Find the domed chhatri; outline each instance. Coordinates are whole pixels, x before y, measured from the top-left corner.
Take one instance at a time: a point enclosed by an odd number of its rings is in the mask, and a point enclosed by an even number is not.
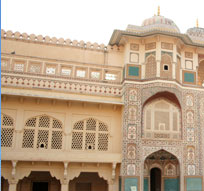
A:
[[[160,7],[158,7],[158,14],[153,16],[153,17],[146,19],[143,21],[142,26],[140,26],[128,25],[127,30],[127,31],[136,32],[141,32],[158,31],[163,31],[167,32],[180,33],[180,31],[176,24],[170,19],[166,18],[165,17],[160,15]]]
[[[150,30],[158,30],[172,32],[180,33],[180,30],[179,29],[174,22],[170,19],[163,17],[165,16],[156,15],[143,21],[142,26],[143,27],[145,28],[143,29]]]
[[[189,35],[192,40],[193,41],[199,43],[204,43],[204,28],[202,28],[198,27],[198,25],[197,23],[197,27],[195,27],[188,29],[186,33]]]

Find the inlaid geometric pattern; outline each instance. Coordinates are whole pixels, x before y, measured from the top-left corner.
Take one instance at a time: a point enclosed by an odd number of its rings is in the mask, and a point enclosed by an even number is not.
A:
[[[72,143],[71,148],[74,150],[92,150],[107,151],[108,149],[109,134],[108,130],[108,126],[104,123],[92,118],[87,118],[89,119],[84,119],[86,120],[76,122],[73,127],[72,138]]]
[[[62,149],[62,141],[63,137],[62,130],[62,122],[58,120],[46,115],[42,115],[42,116],[33,117],[27,120],[25,124],[24,132],[23,133],[23,137],[22,148],[28,148],[47,149]]]
[[[152,56],[150,56],[147,58],[145,68],[146,66],[145,71],[145,77],[148,78],[155,78],[156,76],[156,72],[157,68],[156,61],[155,57],[151,55]]]

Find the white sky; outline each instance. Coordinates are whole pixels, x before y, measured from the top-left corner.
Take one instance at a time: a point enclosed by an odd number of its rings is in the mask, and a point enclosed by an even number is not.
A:
[[[199,20],[199,26],[204,28],[204,0],[127,0],[1,0],[1,28],[5,30],[11,30],[14,32],[19,31],[20,33],[27,32],[25,33],[54,37],[82,41],[95,43],[93,42],[108,44],[113,31],[115,29],[125,30],[128,24],[141,25],[143,20],[152,16],[157,13],[157,8],[159,4],[161,8],[161,15],[173,20],[180,29],[181,33],[185,33],[187,29],[195,26],[197,17]]]

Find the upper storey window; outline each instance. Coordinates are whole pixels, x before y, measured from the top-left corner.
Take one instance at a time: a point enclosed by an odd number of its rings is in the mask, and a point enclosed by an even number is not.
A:
[[[3,114],[1,114],[1,147],[12,147],[13,143],[14,131],[14,121],[10,116]]]
[[[24,63],[20,63],[20,61],[18,64],[18,62],[14,64],[14,71],[23,72],[24,70]]]
[[[56,72],[56,68],[52,67],[46,67],[46,74],[55,74]]]
[[[30,63],[29,68],[29,72],[34,73],[39,73],[37,74],[41,73],[41,67],[42,69],[41,63]]]
[[[85,78],[86,76],[86,72],[87,71],[78,69],[76,72],[76,77]]]
[[[108,143],[109,137],[108,130],[108,126],[104,123],[100,121],[91,118],[88,119],[79,121],[74,124],[72,135],[72,143],[71,148],[74,150],[92,150],[107,151],[108,149]]]
[[[100,79],[100,73],[101,72],[93,71],[91,73],[91,78],[94,79]]]
[[[143,120],[144,118],[144,126],[143,137],[148,138],[156,138],[175,139],[179,139],[181,136],[180,117],[181,119],[180,110],[177,106],[170,102],[164,99],[158,99],[148,104],[144,107]]]
[[[22,149],[23,148],[28,148],[47,149],[62,149],[62,135],[63,137],[62,130],[62,123],[58,120],[53,118],[46,115],[41,115],[43,116],[39,116],[31,118],[26,121],[24,130],[23,135]]]
[[[115,81],[117,79],[117,75],[115,74],[110,73],[106,73],[105,76],[106,81],[107,80],[111,80]]]
[[[61,74],[65,76],[71,76],[71,69],[69,68],[62,68],[61,70]]]
[[[162,78],[168,79],[172,79],[172,60],[171,56],[167,55],[169,54],[164,54],[163,56],[162,54],[161,61],[160,76]]]
[[[10,66],[9,60],[5,59],[1,59],[1,69],[4,70],[9,70]]]

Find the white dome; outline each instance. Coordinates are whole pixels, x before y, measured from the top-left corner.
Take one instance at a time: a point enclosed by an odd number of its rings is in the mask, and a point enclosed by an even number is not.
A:
[[[192,40],[193,41],[197,43],[201,43],[204,44],[204,28],[196,27],[192,28],[191,28],[187,30],[187,33],[188,35]]]
[[[172,20],[159,15],[156,15],[143,21],[142,26],[143,27],[147,29],[145,30],[158,30],[172,32],[180,33],[180,31],[178,27],[176,25]]]

